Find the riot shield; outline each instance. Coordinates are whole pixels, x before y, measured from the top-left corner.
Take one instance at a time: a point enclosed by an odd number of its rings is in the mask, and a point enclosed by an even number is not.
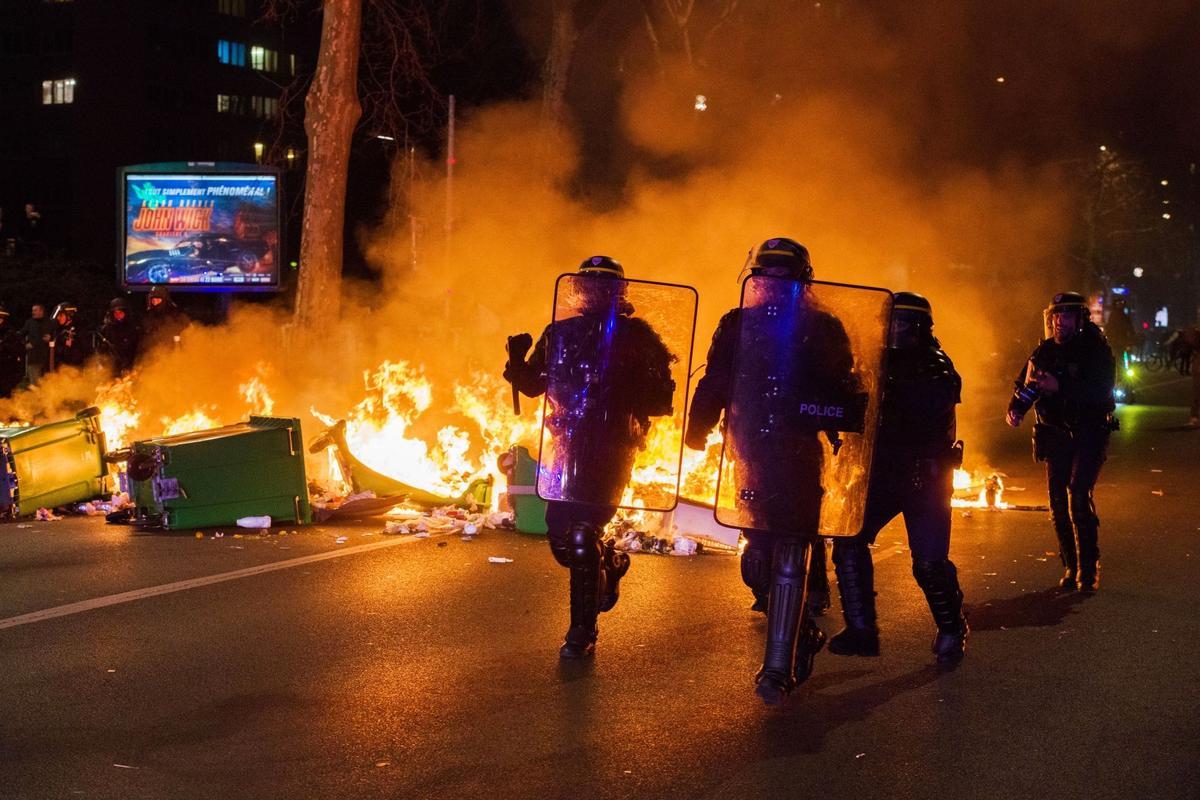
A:
[[[749,276],[743,283],[734,371],[726,415],[715,514],[719,524],[737,528],[805,535],[852,536],[861,530],[881,403],[892,296],[887,290],[821,282],[806,283],[779,277]]]
[[[559,276],[555,288],[553,319],[535,350],[544,349],[546,385],[536,493],[541,499],[665,511],[676,506],[681,472],[682,442],[698,293],[689,286],[625,279],[602,275],[570,274]]]

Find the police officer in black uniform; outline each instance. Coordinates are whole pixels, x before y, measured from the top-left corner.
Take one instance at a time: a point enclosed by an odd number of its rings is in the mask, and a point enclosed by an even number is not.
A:
[[[573,484],[583,492],[574,502],[548,501],[546,515],[549,545],[555,560],[570,571],[570,623],[559,657],[576,660],[594,654],[599,613],[613,609],[618,599],[618,583],[630,567],[629,557],[602,539],[603,528],[617,512],[615,502],[629,482],[636,452],[644,443],[653,417],[671,414],[675,383],[669,366],[677,359],[645,320],[631,316],[634,310],[624,297],[623,267],[608,256],[595,256],[582,262],[578,273],[594,280],[580,283],[581,291],[595,291],[597,296],[581,298],[578,316],[555,321],[545,329],[526,362],[533,337],[525,333],[511,338],[504,377],[525,395],[533,398],[549,391],[552,408],[545,423],[561,450],[568,453]],[[594,357],[602,345],[615,355],[615,364],[605,371],[604,386],[594,386]]]
[[[97,333],[97,350],[112,359],[113,374],[118,376],[131,370],[134,364],[142,333],[140,325],[132,318],[129,301],[119,296],[111,301],[103,324]]]
[[[147,350],[165,343],[172,343],[187,326],[189,321],[187,316],[172,300],[168,287],[164,285],[154,285],[147,295],[145,312],[142,323],[143,349]]]
[[[51,343],[51,355],[54,369],[65,365],[81,366],[91,353],[90,336],[76,320],[78,309],[74,303],[65,301],[58,304],[51,317],[57,322]]]
[[[737,466],[760,495],[770,497],[766,504],[779,506],[771,511],[798,529],[784,533],[744,529],[746,544],[741,557],[741,577],[756,597],[752,609],[767,613],[767,646],[763,667],[756,677],[756,692],[765,703],[775,705],[812,674],[814,658],[825,642],[825,635],[811,619],[814,609],[806,605],[810,577],[824,570],[824,548],[817,534],[821,504],[823,449],[815,429],[778,442],[780,453],[742,452]],[[771,324],[758,309],[737,308],[726,313],[718,324],[709,350],[705,374],[698,382],[691,406],[684,444],[693,449],[704,450],[709,431],[731,407],[735,362],[743,325],[761,325],[766,332]],[[841,323],[829,313],[815,312],[797,346],[805,349],[813,364],[811,379],[816,383],[851,390],[853,361],[848,338]],[[814,279],[809,251],[794,239],[771,238],[754,250],[748,263],[752,275],[778,277],[804,282]],[[727,439],[739,439],[739,432],[728,428],[724,432]],[[789,463],[793,469],[779,470],[780,462]],[[791,419],[785,425],[804,427]]]
[[[1083,296],[1074,292],[1057,293],[1044,313],[1046,339],[1039,344],[1018,376],[1007,416],[1007,424],[1017,428],[1031,407],[1037,412],[1033,435],[1035,459],[1046,463],[1050,507],[1065,572],[1060,584],[1063,589],[1094,591],[1098,585],[1099,548],[1098,543],[1098,520],[1092,493],[1103,464],[1111,431],[1116,429],[1114,410],[1115,357],[1103,333],[1090,319],[1090,311]]]
[[[26,350],[24,335],[11,324],[10,313],[5,306],[0,305],[0,397],[8,397],[24,379]]]
[[[921,295],[902,291],[894,296],[886,384],[863,530],[859,536],[834,540],[833,557],[846,628],[831,638],[828,649],[838,655],[876,656],[880,653],[870,546],[881,529],[899,514],[903,514],[913,561],[913,574],[926,597],[938,630],[931,648],[941,664],[957,663],[963,656],[969,629],[962,611],[963,597],[949,553],[953,470],[961,464],[961,445],[956,443],[956,406],[960,401],[961,379],[932,332],[933,321],[929,302]]]

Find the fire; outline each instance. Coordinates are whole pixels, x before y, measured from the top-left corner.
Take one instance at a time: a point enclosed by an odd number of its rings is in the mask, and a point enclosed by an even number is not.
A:
[[[238,386],[238,392],[248,405],[253,409],[256,414],[267,416],[273,415],[275,403],[268,390],[264,379],[270,368],[263,362],[259,362],[256,366],[256,374],[247,381]]]
[[[375,371],[364,374],[365,397],[346,415],[346,439],[355,457],[377,471],[417,488],[443,495],[455,495],[462,491],[471,479],[487,472],[486,463],[494,469],[495,456],[499,450],[472,457],[476,449],[468,432],[456,425],[444,425],[435,432],[433,446],[413,433],[413,426],[433,404],[433,385],[425,375],[423,367],[402,361],[384,361]],[[498,399],[487,402],[480,396],[473,407],[488,424],[479,425],[486,437],[492,421],[504,417],[497,411]],[[314,409],[313,413],[326,424],[334,424],[335,418]],[[482,417],[484,407],[489,410],[490,418]],[[491,388],[480,384],[480,391],[487,392]]]
[[[952,499],[952,506],[959,508],[989,508],[995,510],[1003,510],[1009,508],[1009,504],[1003,499],[1004,489],[1003,476],[997,472],[976,473],[973,475],[962,469],[955,469],[953,483],[955,495]],[[979,487],[976,494],[975,487]]]
[[[130,374],[101,387],[98,391],[95,404],[101,411],[99,419],[107,447],[112,451],[130,445],[129,436],[140,427],[142,416],[136,409],[136,403],[133,390],[133,375]]]

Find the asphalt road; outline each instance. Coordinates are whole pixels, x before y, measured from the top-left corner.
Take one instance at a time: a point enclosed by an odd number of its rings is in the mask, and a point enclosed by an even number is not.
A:
[[[1184,408],[1127,408],[1096,496],[1101,517],[1102,589],[1092,597],[1053,591],[1060,573],[1052,532],[1043,512],[956,513],[953,545],[973,627],[966,661],[955,671],[939,672],[928,651],[933,628],[912,576],[902,526],[885,529],[876,552],[883,655],[873,660],[820,655],[814,676],[782,711],[761,707],[751,688],[764,634],[731,556],[636,556],[619,607],[603,618],[598,654],[590,664],[560,664],[555,654],[566,623],[566,577],[540,538],[487,530],[474,540],[385,538],[373,522],[261,537],[136,536],[90,518],[0,527],[0,798],[752,798],[757,797],[1196,798],[1200,781],[1200,502],[1196,494],[1200,433],[1183,429]],[[1044,488],[1028,455],[1027,430],[1008,434],[992,460],[1010,476],[1014,502],[1044,502]],[[283,568],[34,621],[23,614],[264,565]],[[345,555],[288,565],[292,560],[332,553]],[[836,607],[822,624],[837,630]]]

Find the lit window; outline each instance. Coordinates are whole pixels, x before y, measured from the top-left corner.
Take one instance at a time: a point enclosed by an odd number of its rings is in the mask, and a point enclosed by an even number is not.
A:
[[[217,0],[218,13],[238,17],[244,17],[246,14],[245,0]]]
[[[294,77],[297,73],[297,59],[295,54],[290,54],[289,57],[290,71],[290,75]]]
[[[236,66],[245,66],[245,45],[240,43],[223,40],[218,40],[217,47],[217,53],[219,62],[225,64]]]
[[[58,80],[48,80],[42,82],[42,101],[44,105],[61,104],[72,104],[74,100],[75,79],[69,78]]]
[[[228,113],[232,111],[232,99],[230,95],[218,94],[217,97],[217,111],[220,113]]]
[[[250,48],[251,63],[251,67],[256,70],[272,72],[277,71],[278,65],[278,56],[277,52],[263,47],[255,46]]]

